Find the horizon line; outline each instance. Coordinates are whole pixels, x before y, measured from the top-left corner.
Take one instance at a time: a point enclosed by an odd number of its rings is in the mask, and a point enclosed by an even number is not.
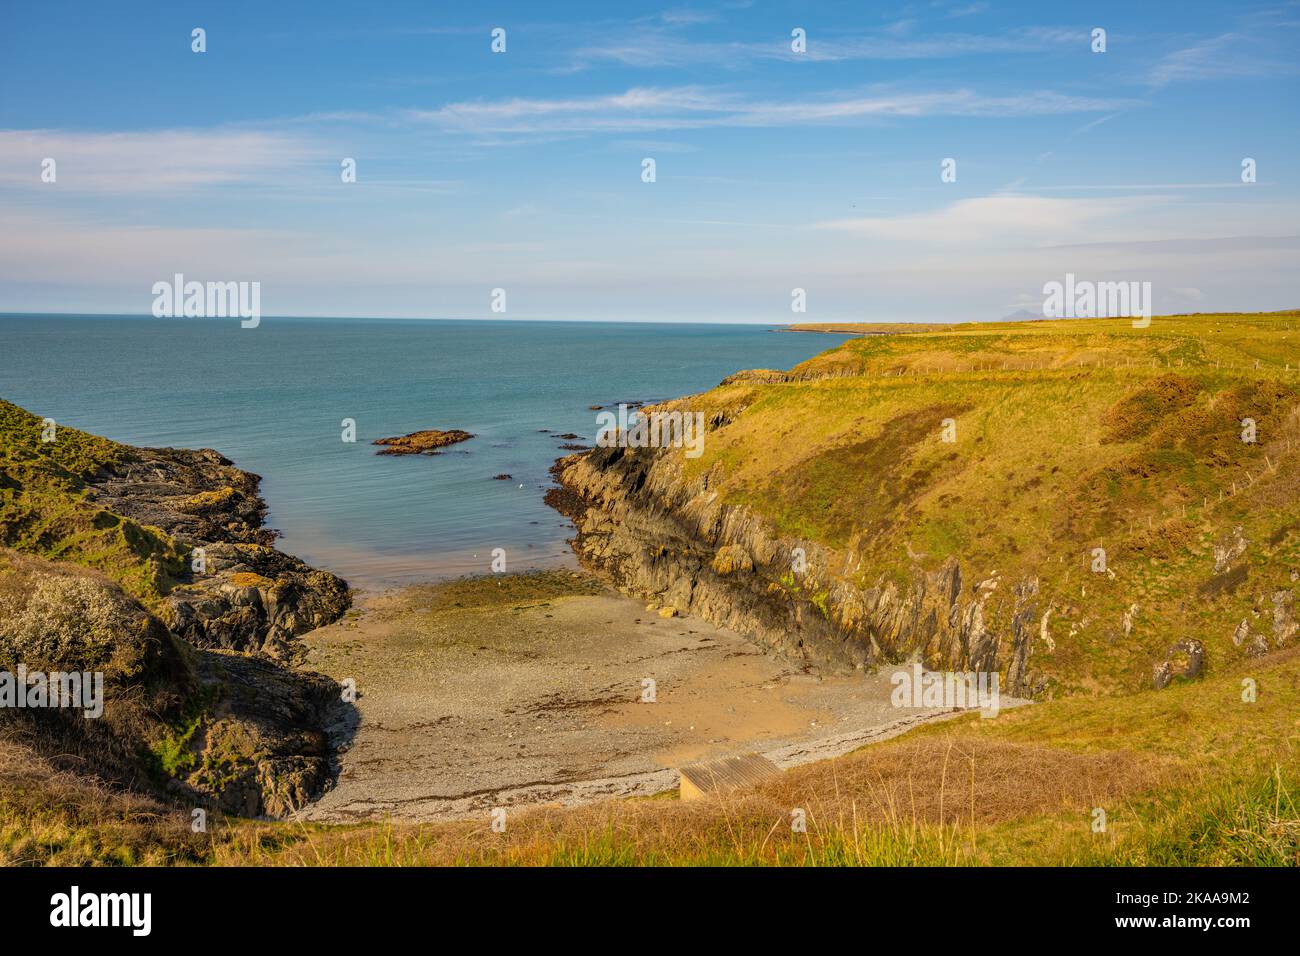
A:
[[[348,315],[320,315],[285,314],[260,316],[260,320],[300,319],[334,321],[357,321],[504,322],[640,324],[688,324],[784,326],[808,323],[796,322],[777,322],[764,320],[680,319],[642,319],[528,318],[493,316],[487,317]],[[141,319],[158,322],[177,321],[206,321],[216,317],[194,317],[172,316],[159,318],[148,313],[89,312],[71,311],[0,311],[0,317],[110,318]],[[830,320],[859,322],[863,320]],[[239,316],[226,317],[236,320]]]

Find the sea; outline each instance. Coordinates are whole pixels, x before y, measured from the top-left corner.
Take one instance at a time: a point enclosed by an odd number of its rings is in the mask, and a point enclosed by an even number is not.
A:
[[[705,391],[741,368],[787,368],[841,342],[843,336],[786,332],[771,325],[264,317],[256,328],[242,328],[238,319],[0,314],[0,397],[62,424],[137,446],[214,448],[241,468],[261,475],[269,525],[282,533],[277,546],[368,590],[491,571],[495,549],[503,549],[506,571],[573,566],[570,523],[544,503],[550,468],[565,444],[593,445],[598,429],[596,405],[655,401]],[[373,440],[426,428],[465,429],[476,437],[431,456],[379,456]],[[355,422],[355,442],[344,442],[345,418]]]

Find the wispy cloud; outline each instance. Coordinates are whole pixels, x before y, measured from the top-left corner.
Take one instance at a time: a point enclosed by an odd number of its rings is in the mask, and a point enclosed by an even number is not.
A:
[[[876,240],[949,244],[1019,244],[1042,245],[1084,238],[1098,232],[1101,225],[1132,218],[1159,200],[1148,197],[1127,197],[1123,199],[1079,199],[1007,194],[959,200],[937,210],[887,217],[870,217],[824,221],[817,224],[819,228],[845,232]]]
[[[1215,189],[1258,188],[1270,184],[1258,183],[1247,184],[1237,180],[1226,180],[1222,182],[1181,183],[1128,183],[1092,184],[1070,184],[1035,186],[1036,191],[1130,191],[1147,192]]]
[[[1058,250],[1087,250],[1132,255],[1168,255],[1171,261],[1177,262],[1179,257],[1199,256],[1209,258],[1217,255],[1279,253],[1285,254],[1287,266],[1294,264],[1296,251],[1300,251],[1300,236],[1283,232],[1275,235],[1246,235],[1120,240],[1103,239],[1091,242],[1065,243],[1049,247]],[[1284,224],[1286,230],[1295,229],[1292,221]]]
[[[696,145],[666,140],[644,139],[622,139],[609,142],[610,149],[641,151],[648,154],[676,154],[697,152],[700,148]]]
[[[1300,70],[1293,57],[1289,60],[1279,59],[1268,47],[1268,43],[1263,38],[1232,32],[1199,41],[1190,46],[1168,54],[1152,67],[1147,78],[1150,85],[1157,88],[1180,82],[1232,78],[1295,75]]]
[[[830,60],[893,60],[942,59],[968,56],[1049,53],[1071,48],[1082,48],[1086,43],[1086,31],[1065,28],[1028,27],[997,34],[959,33],[942,33],[905,39],[895,35],[882,36],[830,37],[814,42],[815,37],[810,36],[808,53],[815,59]]]
[[[815,27],[807,26],[807,51],[797,54],[792,51],[788,33],[764,42],[697,39],[684,36],[679,31],[654,25],[641,25],[577,48],[573,54],[573,67],[583,67],[604,62],[637,67],[686,67],[704,64],[719,67],[741,67],[763,60],[834,61],[872,60],[883,61],[942,59],[978,55],[1046,53],[1086,45],[1086,32],[1062,28],[1028,27],[997,34],[948,32],[924,36],[908,36],[914,21],[902,20],[871,34],[819,33]]]
[[[699,87],[635,88],[622,93],[559,99],[525,98],[454,103],[436,110],[412,110],[405,113],[411,120],[434,123],[449,129],[485,134],[620,132],[718,127],[778,127],[845,122],[861,119],[940,116],[993,117],[1021,117],[1103,111],[1134,105],[1133,101],[1086,97],[1043,91],[996,96],[965,89],[916,93],[884,91],[858,95],[825,95],[796,100],[751,99],[725,91]]]
[[[676,9],[663,12],[659,17],[664,23],[672,25],[691,25],[712,22],[718,20],[718,14],[712,12],[688,9]]]
[[[125,194],[174,191],[236,183],[283,181],[289,172],[321,158],[320,151],[305,138],[280,133],[231,128],[210,128],[100,133],[57,130],[0,130],[0,184],[41,186],[41,164],[46,157],[55,160],[59,190]]]
[[[985,12],[989,9],[989,3],[985,2],[974,2],[955,6],[947,10],[945,15],[949,18],[959,18],[974,15]]]
[[[1084,134],[1116,117],[1119,113],[1113,113],[1089,122],[1070,132],[1066,138],[1067,142],[1071,141],[1077,137]]]

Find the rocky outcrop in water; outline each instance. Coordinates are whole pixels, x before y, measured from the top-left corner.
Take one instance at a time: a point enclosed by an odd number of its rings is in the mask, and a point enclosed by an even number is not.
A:
[[[434,429],[425,429],[402,436],[382,438],[373,441],[374,445],[383,446],[376,454],[383,455],[436,454],[440,448],[468,440],[476,436],[464,430],[456,429],[445,431]]]
[[[1000,672],[1005,692],[1028,697],[1042,690],[1045,682],[1031,670],[1032,647],[1039,621],[1038,580],[968,580],[955,557],[931,571],[917,569],[904,587],[884,579],[865,589],[835,571],[846,559],[812,542],[779,537],[750,509],[725,503],[710,486],[711,472],[687,481],[681,473],[680,457],[653,449],[601,448],[559,460],[552,472],[560,486],[547,497],[550,504],[573,519],[578,533],[572,544],[584,565],[608,577],[623,591],[733,629],[793,659],[831,670],[871,668],[917,655],[932,669]]]

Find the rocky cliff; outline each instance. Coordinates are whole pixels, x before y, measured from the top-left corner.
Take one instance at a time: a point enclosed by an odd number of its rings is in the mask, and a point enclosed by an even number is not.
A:
[[[580,559],[634,595],[729,626],[787,655],[827,668],[872,667],[917,655],[935,669],[997,671],[1011,693],[1041,697],[1157,689],[1294,645],[1300,561],[1300,360],[1291,313],[1164,317],[1148,333],[1120,320],[971,324],[856,337],[786,372],[764,369],[735,373],[712,390],[647,409],[651,414],[703,415],[707,439],[699,449],[603,448],[557,462],[554,504],[574,518]],[[633,427],[622,444],[646,444]]]
[[[330,724],[347,719],[337,684],[323,676],[286,667],[257,655],[195,648],[184,642],[119,586],[92,571],[0,549],[0,672],[102,673],[102,713],[88,720],[81,707],[0,708],[0,741],[33,754],[35,761],[113,789],[155,793],[192,808],[212,808],[244,816],[281,816],[299,808],[323,788],[331,774]]]
[[[293,654],[292,637],[338,619],[351,604],[346,582],[329,572],[316,569],[272,547],[277,533],[262,526],[267,507],[258,492],[260,477],[239,469],[214,450],[141,448],[87,476],[88,499],[105,509],[166,532],[185,552],[187,561],[157,611],[177,635],[198,646],[254,651],[278,658]]]
[[[1026,577],[1007,586],[997,577],[968,581],[958,560],[950,558],[935,572],[918,571],[904,584],[884,579],[864,590],[837,573],[834,554],[816,543],[777,535],[746,507],[726,504],[710,486],[711,471],[693,480],[682,476],[681,455],[654,449],[602,448],[561,459],[552,471],[562,487],[550,501],[576,523],[575,549],[584,565],[606,576],[623,591],[735,630],[791,658],[828,670],[871,668],[917,655],[934,669],[1000,672],[1006,692],[1030,697],[1042,687],[1029,665],[1038,612],[1038,580]]]

